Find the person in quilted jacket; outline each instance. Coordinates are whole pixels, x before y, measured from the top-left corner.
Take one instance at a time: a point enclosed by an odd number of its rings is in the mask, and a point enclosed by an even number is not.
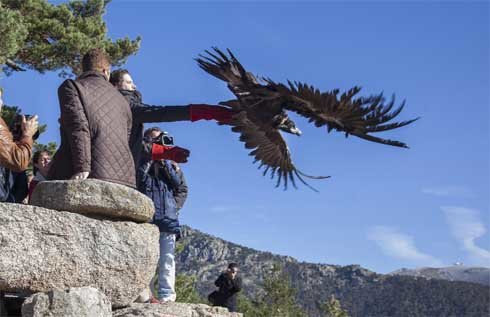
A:
[[[58,90],[61,116],[60,121],[61,144],[58,150],[54,155],[48,175],[48,180],[61,179],[69,179],[82,180],[88,178],[94,178],[125,185],[136,188],[134,161],[129,146],[129,140],[132,124],[132,114],[128,102],[109,82],[110,68],[110,61],[102,49],[91,49],[82,59],[82,74],[75,80],[68,79],[62,83]]]

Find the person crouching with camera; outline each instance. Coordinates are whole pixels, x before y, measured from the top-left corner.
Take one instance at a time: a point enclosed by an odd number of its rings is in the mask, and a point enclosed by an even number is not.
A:
[[[154,202],[155,212],[152,223],[158,226],[160,233],[160,252],[158,272],[158,284],[155,298],[150,299],[152,303],[160,303],[176,300],[175,285],[175,260],[174,256],[176,240],[180,239],[180,226],[178,218],[179,211],[182,207],[187,197],[188,190],[183,173],[179,166],[176,162],[169,160],[156,160],[152,159],[152,149],[154,144],[169,146],[173,146],[173,138],[166,132],[161,131],[157,126],[144,131],[143,150],[137,171],[137,180],[138,190],[150,198]]]

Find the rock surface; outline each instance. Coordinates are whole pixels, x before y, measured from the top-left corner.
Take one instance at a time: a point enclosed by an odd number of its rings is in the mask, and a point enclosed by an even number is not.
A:
[[[242,317],[243,315],[239,313],[230,313],[227,308],[219,307],[212,307],[202,304],[190,304],[169,302],[164,304],[135,304],[130,307],[115,311],[113,315],[115,317],[193,317]]]
[[[451,281],[462,281],[482,284],[483,285],[490,286],[490,268],[482,267],[472,267],[460,265],[453,265],[455,266],[437,268],[425,267],[413,269],[406,269],[404,268],[390,273],[390,275],[403,275],[426,278],[427,279],[439,279]]]
[[[156,226],[148,224],[138,224],[130,222],[117,222],[96,220],[75,213],[56,211],[34,206],[0,203],[0,291],[15,291],[22,290],[34,292],[42,292],[54,289],[64,289],[72,287],[92,286],[101,290],[109,299],[114,307],[128,306],[150,282],[156,267],[159,251],[159,232]]]
[[[63,181],[52,181],[42,182],[37,185],[35,190],[31,199],[31,204],[45,208],[63,211],[68,211],[95,217],[142,222],[147,222],[152,219],[154,208],[153,202],[146,196],[135,190],[126,186],[94,179],[86,179],[88,180],[78,181],[69,180]]]
[[[90,287],[83,287],[81,288],[72,288],[65,290],[53,290],[46,293],[37,293],[26,299],[22,307],[22,317],[46,317],[50,316],[77,317],[112,317],[111,303],[105,295],[97,289]]]

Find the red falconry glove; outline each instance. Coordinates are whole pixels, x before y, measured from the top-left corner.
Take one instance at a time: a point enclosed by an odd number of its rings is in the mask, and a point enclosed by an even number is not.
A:
[[[174,161],[178,163],[185,163],[190,154],[190,150],[176,146],[170,146],[153,143],[152,146],[152,160],[157,160],[166,159]]]
[[[190,119],[192,122],[197,121],[202,119],[209,120],[215,120],[222,124],[227,124],[231,123],[233,113],[235,112],[230,109],[222,106],[213,106],[201,104],[190,104]]]

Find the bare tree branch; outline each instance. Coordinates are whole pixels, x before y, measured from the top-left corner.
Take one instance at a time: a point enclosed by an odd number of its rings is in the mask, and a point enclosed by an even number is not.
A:
[[[12,70],[17,71],[26,71],[26,70],[10,59],[7,59],[5,65],[6,65],[12,69]]]

